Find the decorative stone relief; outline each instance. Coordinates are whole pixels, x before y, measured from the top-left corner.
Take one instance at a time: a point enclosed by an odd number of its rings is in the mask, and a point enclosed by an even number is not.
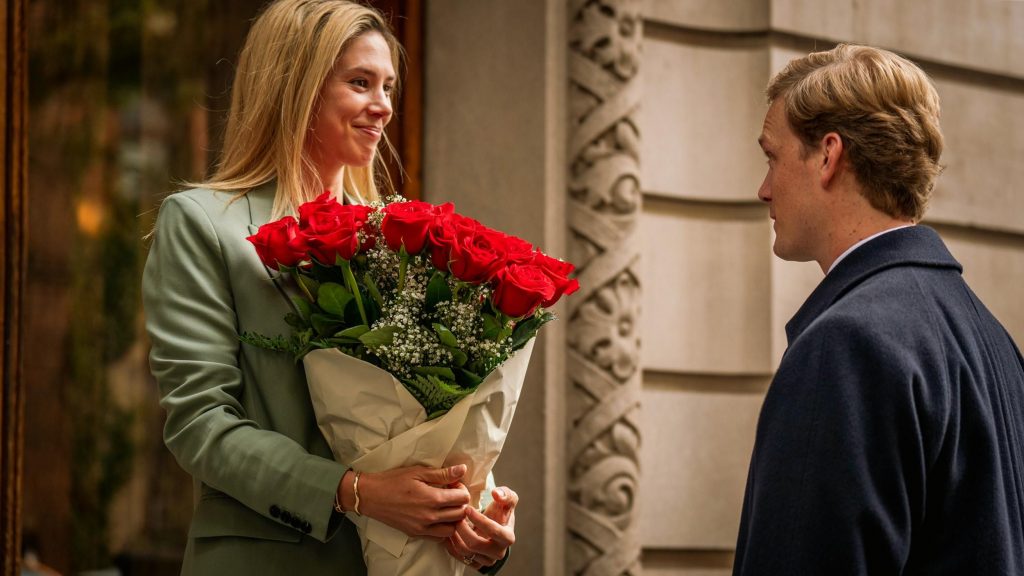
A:
[[[609,576],[640,573],[640,545],[638,536],[639,428],[640,397],[639,340],[640,285],[637,267],[641,248],[636,232],[642,202],[639,181],[639,134],[635,117],[640,100],[639,68],[642,33],[641,0],[571,0],[569,18],[569,163],[568,216],[571,260],[579,265],[580,294],[570,300],[567,371],[569,380],[568,499],[568,565],[572,575]]]

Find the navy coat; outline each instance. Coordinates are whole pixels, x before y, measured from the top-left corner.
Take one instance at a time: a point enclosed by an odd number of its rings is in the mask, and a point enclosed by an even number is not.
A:
[[[888,232],[853,251],[828,274],[786,327],[789,345],[762,407],[748,479],[734,566],[734,575],[1024,575],[1024,360],[1009,335],[962,280],[961,269],[933,229],[917,226]]]

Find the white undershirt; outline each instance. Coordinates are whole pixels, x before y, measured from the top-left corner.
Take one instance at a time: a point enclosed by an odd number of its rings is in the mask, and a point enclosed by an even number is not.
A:
[[[907,224],[887,229],[882,231],[861,240],[850,247],[839,256],[832,264],[826,273],[826,275],[832,271],[838,263],[859,247],[876,238],[890,232],[907,227],[913,226],[913,224]]]

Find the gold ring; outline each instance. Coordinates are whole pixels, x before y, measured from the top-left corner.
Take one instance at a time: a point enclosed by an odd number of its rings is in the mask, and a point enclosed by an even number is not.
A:
[[[470,566],[472,565],[475,558],[475,554],[471,554],[471,555],[463,557],[462,560],[465,565]]]

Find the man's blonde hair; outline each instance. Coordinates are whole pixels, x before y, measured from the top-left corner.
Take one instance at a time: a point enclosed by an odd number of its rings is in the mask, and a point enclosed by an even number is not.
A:
[[[239,57],[222,153],[212,178],[196,186],[245,194],[252,189],[276,178],[278,188],[273,207],[274,218],[292,212],[301,204],[318,196],[325,188],[304,148],[313,112],[321,88],[343,51],[360,35],[373,31],[380,33],[388,44],[395,70],[400,70],[401,48],[382,16],[374,9],[344,0],[278,0],[269,5],[254,22]],[[377,200],[377,177],[391,185],[379,153],[368,167],[344,167],[344,183],[346,191],[365,200]],[[383,142],[391,150],[391,145],[385,136]],[[397,80],[392,94],[397,97]],[[379,171],[375,178],[375,165]]]
[[[871,47],[841,44],[832,50],[812,53],[792,61],[770,81],[767,90],[769,104],[782,97],[788,122],[803,143],[805,151],[816,147],[827,133],[836,132],[842,138],[846,155],[864,195],[873,207],[891,216],[919,221],[926,210],[936,178],[941,170],[939,159],[944,145],[939,123],[940,107],[938,94],[927,75],[913,63],[893,53]]]

